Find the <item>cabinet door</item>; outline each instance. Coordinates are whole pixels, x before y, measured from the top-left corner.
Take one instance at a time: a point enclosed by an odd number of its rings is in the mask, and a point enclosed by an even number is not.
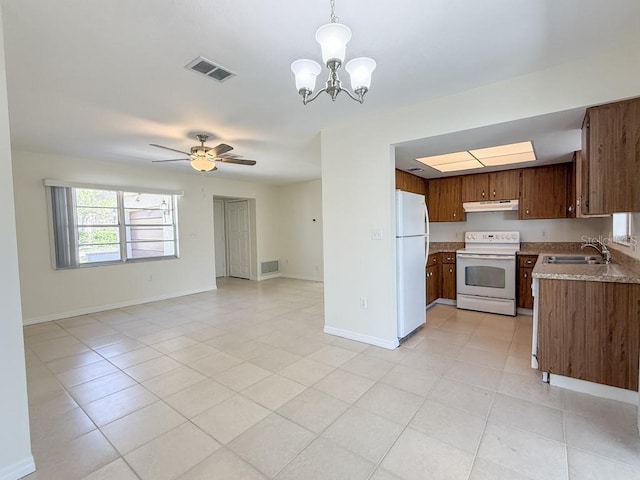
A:
[[[519,210],[519,219],[566,218],[566,188],[567,168],[566,164],[559,164],[550,166],[523,169],[521,177],[521,194]]]
[[[620,212],[640,212],[640,192],[637,186],[637,180],[640,175],[640,106],[640,99],[633,100],[606,105],[589,109],[583,127],[583,150],[586,142],[586,150],[589,172],[588,195],[588,213],[602,214]]]
[[[440,265],[431,265],[427,267],[426,280],[427,305],[431,303],[440,297],[441,286],[440,281]]]
[[[442,222],[463,221],[463,213],[461,197],[461,176],[450,177],[432,180],[428,181],[429,195],[430,201],[428,205],[430,214],[430,220],[434,222]]]
[[[489,174],[477,174],[475,175],[466,175],[461,177],[461,190],[462,202],[471,202],[489,200]]]
[[[520,195],[520,169],[489,173],[489,178],[490,200],[509,200],[518,199]]]
[[[456,295],[456,268],[454,263],[446,263],[442,265],[442,298],[451,299],[455,299]]]
[[[568,164],[567,171],[567,201],[566,199],[567,210],[566,214],[567,218],[576,218],[577,186],[577,175],[576,171],[577,165],[577,152],[574,152],[572,162]]]
[[[518,308],[533,309],[533,299],[531,287],[532,285],[532,272],[533,268],[528,268],[518,267],[518,283],[517,287],[518,291],[517,300],[517,304]]]
[[[425,184],[425,180],[421,177],[396,169],[395,172],[396,189],[409,192],[425,195],[426,191]]]

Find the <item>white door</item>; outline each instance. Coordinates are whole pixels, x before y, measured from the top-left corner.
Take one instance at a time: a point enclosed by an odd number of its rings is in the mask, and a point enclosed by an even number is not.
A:
[[[223,200],[214,200],[214,235],[215,263],[216,277],[220,277],[227,276],[227,252],[226,245],[225,222],[225,209]]]
[[[225,209],[227,225],[228,264],[229,276],[250,279],[250,230],[248,200],[226,201]]]

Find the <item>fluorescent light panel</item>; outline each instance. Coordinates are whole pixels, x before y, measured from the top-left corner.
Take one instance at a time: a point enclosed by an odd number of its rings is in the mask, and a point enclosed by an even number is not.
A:
[[[442,164],[432,168],[434,168],[442,172],[447,172],[465,170],[473,169],[478,168],[483,168],[484,165],[474,158],[473,160],[470,160],[452,163]]]
[[[491,166],[497,166],[532,161],[536,160],[533,146],[531,141],[472,150],[434,156],[418,158],[416,160],[437,170],[443,172],[466,170]]]

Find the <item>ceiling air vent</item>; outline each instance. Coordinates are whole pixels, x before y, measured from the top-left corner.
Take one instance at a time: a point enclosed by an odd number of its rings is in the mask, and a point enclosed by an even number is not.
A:
[[[222,82],[236,75],[236,74],[202,57],[198,57],[184,67],[190,70],[204,75],[219,82]]]

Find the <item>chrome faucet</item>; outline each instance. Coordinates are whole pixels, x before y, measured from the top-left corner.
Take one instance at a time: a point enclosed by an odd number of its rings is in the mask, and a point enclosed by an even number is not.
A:
[[[603,258],[606,265],[611,263],[611,253],[603,243],[597,239],[592,239],[590,243],[585,243],[581,245],[581,249],[588,247],[594,248]],[[598,248],[598,244],[599,246],[601,248]]]

